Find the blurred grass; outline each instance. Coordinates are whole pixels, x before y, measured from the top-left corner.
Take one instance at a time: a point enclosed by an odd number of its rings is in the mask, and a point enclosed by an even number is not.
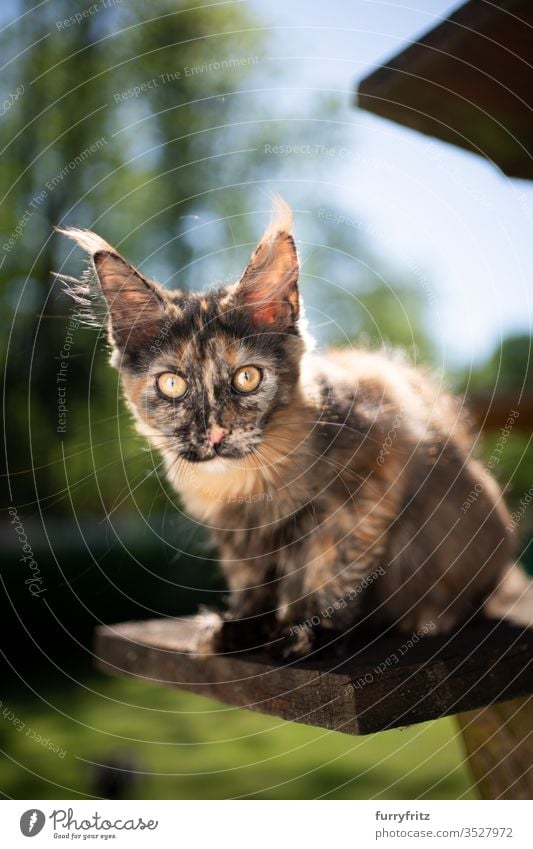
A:
[[[360,738],[290,723],[225,706],[197,696],[124,679],[112,679],[92,673],[84,678],[83,685],[52,687],[41,681],[38,698],[25,696],[19,687],[3,699],[3,705],[43,738],[68,751],[64,759],[43,747],[2,717],[0,741],[6,755],[0,763],[0,789],[11,798],[81,798],[95,794],[96,764],[108,763],[116,757],[125,758],[142,773],[127,792],[129,798],[200,799],[244,797],[259,799],[307,799],[325,795],[329,798],[441,799],[473,796],[455,723],[447,719]]]

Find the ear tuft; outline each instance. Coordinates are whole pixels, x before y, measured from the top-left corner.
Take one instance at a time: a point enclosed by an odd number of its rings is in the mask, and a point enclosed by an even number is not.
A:
[[[277,234],[284,233],[292,235],[293,231],[293,217],[291,208],[285,200],[279,195],[272,196],[272,209],[269,223],[261,239],[261,242],[268,242],[273,240]]]
[[[55,228],[58,232],[72,239],[90,255],[92,260],[93,276],[95,271],[108,308],[109,320],[109,334],[111,343],[122,349],[140,347],[147,344],[153,336],[159,332],[161,321],[165,318],[167,300],[164,290],[154,282],[147,279],[131,265],[108,243],[98,235],[88,230],[76,228]],[[67,291],[83,309],[90,305],[91,288],[89,279],[86,275],[77,285],[72,285],[71,279],[58,275],[67,285]]]
[[[88,262],[81,276],[77,278],[56,272],[52,272],[53,276],[62,284],[64,292],[74,301],[76,305],[73,316],[77,321],[89,327],[101,329],[105,324],[108,312],[101,288],[98,284],[92,262]],[[107,242],[96,234],[85,229],[70,227],[54,227],[55,232],[66,236],[74,241],[88,253],[92,259],[93,251],[104,248],[110,248]]]
[[[116,254],[117,252],[113,247],[97,234],[89,230],[80,228],[70,227],[54,227],[55,231],[69,238],[74,241],[89,254],[93,255],[100,251],[108,251]]]
[[[299,301],[298,286],[299,266],[296,248],[292,232],[292,213],[287,203],[281,197],[275,196],[270,222],[253,254],[247,267],[236,288],[237,304],[246,310],[252,324],[265,326],[285,331],[295,328],[299,315]]]

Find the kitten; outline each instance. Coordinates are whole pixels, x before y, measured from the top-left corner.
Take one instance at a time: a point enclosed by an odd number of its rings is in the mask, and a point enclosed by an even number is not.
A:
[[[112,365],[120,371],[126,399],[140,431],[161,454],[168,479],[181,496],[187,511],[210,529],[230,591],[229,609],[212,634],[215,647],[228,650],[264,645],[285,657],[304,655],[330,635],[346,632],[369,615],[377,625],[394,625],[407,633],[423,630],[446,632],[483,607],[501,616],[503,597],[509,607],[526,582],[513,560],[510,519],[495,481],[472,455],[472,441],[459,404],[436,383],[397,357],[358,348],[316,355],[306,336],[298,287],[299,266],[289,207],[277,199],[271,222],[238,283],[204,294],[165,290],[132,267],[116,250],[92,232],[76,229],[59,230],[88,251],[107,306]],[[92,286],[87,281],[70,292],[85,305]],[[469,511],[460,509],[469,498]]]

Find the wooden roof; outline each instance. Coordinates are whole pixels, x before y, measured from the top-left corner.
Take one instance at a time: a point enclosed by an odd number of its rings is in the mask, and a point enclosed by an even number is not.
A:
[[[363,80],[358,87],[358,105],[366,110],[419,131],[485,156],[511,177],[533,178],[533,0],[469,0],[448,18]]]

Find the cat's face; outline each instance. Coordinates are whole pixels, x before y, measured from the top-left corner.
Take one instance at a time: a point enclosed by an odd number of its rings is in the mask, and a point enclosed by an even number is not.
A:
[[[105,242],[85,231],[66,231],[91,253],[100,284],[109,308],[109,333],[113,350],[112,363],[119,369],[126,395],[141,430],[171,461],[177,465],[190,463],[217,466],[237,462],[246,457],[261,457],[261,444],[276,413],[292,404],[299,376],[299,364],[304,346],[298,327],[299,309],[297,284],[298,264],[294,242],[288,230],[288,210],[280,208],[284,220],[274,220],[253,255],[239,283],[204,295],[167,291],[142,276]]]
[[[276,411],[291,404],[298,378],[301,342],[298,335],[255,327],[240,310],[220,305],[227,292],[213,292],[206,296],[190,296],[182,307],[179,300],[173,304],[178,314],[164,330],[165,338],[161,343],[144,348],[133,359],[125,355],[118,361],[129,402],[152,436],[154,432],[165,436],[165,447],[187,462],[199,463],[219,458],[240,458],[259,451],[265,429]]]

